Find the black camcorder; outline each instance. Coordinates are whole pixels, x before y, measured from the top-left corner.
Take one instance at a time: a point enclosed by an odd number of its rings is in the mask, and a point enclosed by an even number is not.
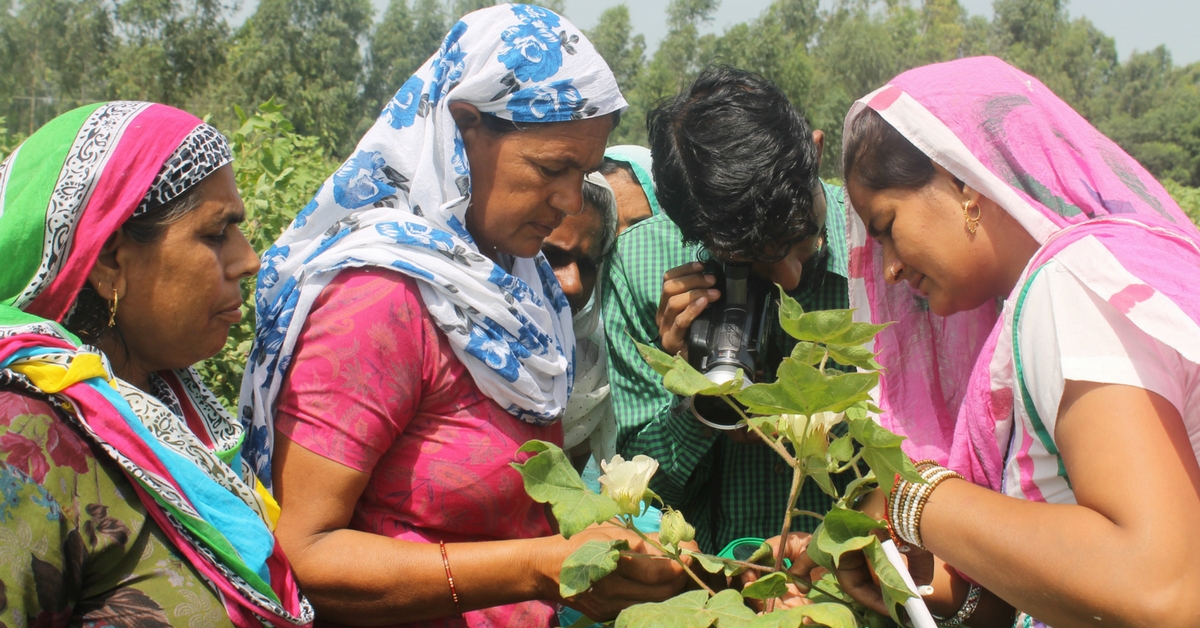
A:
[[[767,280],[754,276],[749,263],[726,262],[711,270],[717,278],[715,287],[721,292],[721,297],[705,309],[692,323],[687,338],[689,363],[714,383],[722,384],[734,379],[739,368],[743,373],[745,384],[775,380],[775,372],[783,358],[778,335],[783,333],[779,323],[779,298],[777,288]],[[733,430],[741,417],[723,398],[706,396],[694,396],[690,410],[699,421],[715,429]]]

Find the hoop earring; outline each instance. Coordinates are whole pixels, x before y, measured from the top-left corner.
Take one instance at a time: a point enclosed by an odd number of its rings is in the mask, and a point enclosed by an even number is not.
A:
[[[982,211],[980,204],[976,206],[977,211],[974,217],[970,216],[969,210],[971,206],[971,202],[969,200],[964,203],[963,209],[963,213],[967,228],[970,234],[974,235],[978,229]]]
[[[113,294],[113,298],[110,304],[110,317],[108,323],[108,327],[111,328],[115,327],[115,318],[118,306],[118,299],[119,299],[117,290],[114,287]]]

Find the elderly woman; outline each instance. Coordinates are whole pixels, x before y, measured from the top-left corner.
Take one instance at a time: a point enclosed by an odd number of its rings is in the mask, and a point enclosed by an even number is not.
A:
[[[555,275],[571,309],[575,338],[575,379],[563,418],[563,446],[579,469],[591,459],[602,462],[615,455],[616,424],[609,392],[604,325],[601,316],[599,276],[616,240],[618,216],[613,190],[600,172],[591,172],[584,178],[582,212],[567,217],[544,241],[541,250]]]
[[[949,624],[1012,625],[1014,616],[993,595],[1018,609],[1017,625],[1195,626],[1200,615],[1200,535],[1200,296],[1200,234],[1150,174],[1035,79],[993,58],[976,58],[911,70],[858,102],[847,116],[844,153],[847,190],[859,220],[850,225],[855,282],[851,300],[875,321],[898,321],[877,339],[879,362],[888,367],[881,384],[884,425],[908,436],[907,451],[917,459],[928,484],[899,483],[887,502],[890,524],[916,564],[922,545],[939,559],[931,608]],[[860,570],[839,574],[861,600],[878,605],[880,591]]]
[[[625,538],[635,550],[646,550],[640,539],[610,527],[564,538],[556,534],[543,506],[530,499],[510,462],[523,460],[517,449],[530,438],[562,443],[561,417],[571,388],[574,339],[569,305],[539,248],[566,217],[581,212],[583,176],[598,167],[618,113],[626,106],[609,69],[578,29],[551,11],[527,5],[501,5],[469,14],[454,26],[438,51],[399,91],[349,159],[266,255],[258,286],[259,330],[244,384],[243,409],[262,429],[251,444],[264,480],[271,476],[283,510],[276,534],[294,560],[298,579],[325,621],[368,626],[419,622],[424,626],[552,626],[562,561],[588,539]],[[624,558],[617,571],[568,603],[597,619],[610,618],[630,603],[667,597],[681,589],[685,575],[668,561]],[[273,461],[266,427],[275,426]]]
[[[257,488],[252,468],[239,457],[243,428],[205,387],[190,365],[215,355],[242,314],[240,281],[257,271],[259,261],[238,227],[245,213],[233,178],[229,145],[215,129],[183,111],[151,103],[115,102],[87,106],[59,116],[37,131],[0,167],[0,249],[6,253],[0,277],[0,543],[5,568],[0,575],[0,625],[69,625],[216,626],[308,625],[313,611],[297,593],[289,568],[270,531],[274,502]]]

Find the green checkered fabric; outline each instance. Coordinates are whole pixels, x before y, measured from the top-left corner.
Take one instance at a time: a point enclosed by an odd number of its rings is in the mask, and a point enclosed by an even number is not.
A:
[[[745,537],[769,538],[779,534],[791,482],[790,468],[764,444],[739,444],[698,422],[689,411],[687,402],[663,389],[661,377],[644,363],[632,340],[648,343],[659,334],[655,320],[665,271],[696,259],[697,247],[683,247],[679,230],[665,215],[658,215],[636,224],[620,235],[603,282],[603,313],[608,339],[610,388],[618,425],[617,451],[626,457],[643,453],[658,460],[661,466],[650,487],[669,505],[683,512],[697,530],[697,541],[705,552],[717,552],[732,540]],[[799,300],[805,310],[840,309],[848,307],[845,213],[842,188],[825,185],[830,274],[819,288]],[[802,509],[824,513],[833,503],[811,480],[804,486],[797,506]],[[797,517],[793,530],[811,531],[819,523],[808,517]]]

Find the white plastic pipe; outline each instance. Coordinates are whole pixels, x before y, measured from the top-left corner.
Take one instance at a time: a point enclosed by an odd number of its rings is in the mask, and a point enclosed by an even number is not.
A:
[[[898,571],[912,595],[904,604],[910,620],[914,628],[938,628],[930,612],[924,603],[901,555],[893,541],[889,539],[881,543],[885,554],[891,563]]]

